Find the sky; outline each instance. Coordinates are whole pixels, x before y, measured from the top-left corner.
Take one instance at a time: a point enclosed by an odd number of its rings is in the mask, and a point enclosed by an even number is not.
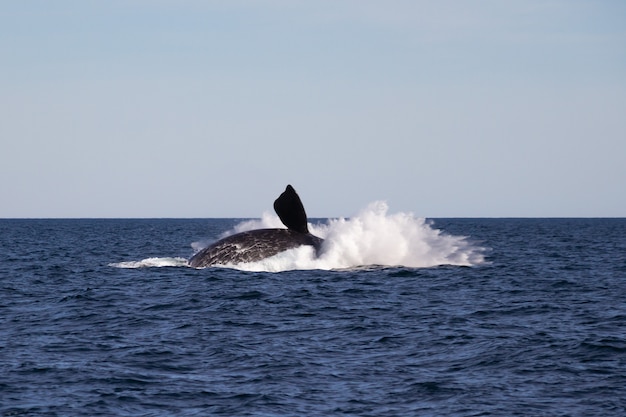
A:
[[[261,217],[288,183],[301,195],[309,217],[350,217],[377,199],[386,201],[391,212],[410,212],[419,217],[626,217],[626,3],[622,0],[315,0],[110,0],[0,1],[0,218],[62,217]]]

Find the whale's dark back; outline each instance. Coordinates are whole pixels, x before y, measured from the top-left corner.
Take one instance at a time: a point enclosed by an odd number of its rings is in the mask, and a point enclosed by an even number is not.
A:
[[[315,235],[301,233],[288,229],[257,229],[230,236],[216,242],[192,257],[189,262],[190,266],[200,268],[218,264],[220,265],[235,264],[258,261],[275,255],[284,251],[306,245],[314,247],[317,252],[320,248],[323,240]]]
[[[220,265],[235,264],[258,261],[284,251],[306,245],[314,247],[318,254],[324,240],[309,233],[306,214],[302,203],[298,195],[292,186],[288,185],[285,190],[274,202],[274,208],[277,214],[287,229],[261,229],[248,231],[227,237],[216,242],[194,255],[189,261],[190,266],[200,268],[218,264]]]

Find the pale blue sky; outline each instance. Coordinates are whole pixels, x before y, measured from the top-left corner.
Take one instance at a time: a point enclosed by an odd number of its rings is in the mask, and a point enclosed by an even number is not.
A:
[[[350,216],[374,200],[387,200],[391,212],[406,211],[426,217],[587,216],[626,216],[626,2],[619,0],[490,0],[450,0],[182,1],[178,0],[38,1],[0,1],[0,194],[0,217],[259,217],[289,182],[298,190],[311,217]]]

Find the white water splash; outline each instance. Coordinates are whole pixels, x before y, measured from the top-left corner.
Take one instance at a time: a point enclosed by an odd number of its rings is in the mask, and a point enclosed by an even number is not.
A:
[[[166,258],[150,257],[152,258],[147,258],[140,261],[128,261],[126,262],[112,263],[108,265],[117,268],[134,269],[138,268],[159,267],[174,267],[187,266],[187,259],[178,257],[172,258]]]
[[[387,214],[389,208],[385,202],[375,202],[350,219],[334,219],[320,225],[309,224],[310,232],[325,239],[320,256],[316,258],[314,249],[306,246],[284,252],[257,262],[227,266],[248,271],[267,271],[274,272],[298,269],[321,269],[325,270],[351,268],[369,265],[417,267],[429,267],[443,265],[473,266],[484,262],[484,249],[473,245],[464,236],[452,236],[435,229],[423,218],[416,218],[410,213]],[[232,233],[267,227],[283,227],[277,216],[265,213],[262,219],[243,222],[236,226]]]
[[[304,246],[283,252],[257,262],[221,266],[248,271],[277,272],[291,270],[305,270],[318,269],[325,270],[354,268],[373,265],[383,266],[428,267],[443,265],[474,266],[484,262],[484,248],[473,245],[465,237],[446,234],[435,228],[423,218],[414,217],[411,213],[388,214],[388,204],[379,201],[370,204],[355,216],[348,219],[333,219],[324,224],[309,224],[310,233],[325,239],[318,257],[311,246]],[[222,234],[220,238],[245,231],[264,228],[285,228],[277,215],[265,212],[261,219],[244,221],[238,224],[232,229]],[[175,267],[188,266],[186,258],[148,258],[140,261],[122,262],[110,265],[118,268]],[[192,247],[197,251],[206,246],[204,242],[193,242]]]

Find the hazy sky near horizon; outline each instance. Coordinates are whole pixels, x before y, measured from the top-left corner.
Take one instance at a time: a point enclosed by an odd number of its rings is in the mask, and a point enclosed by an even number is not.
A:
[[[388,0],[278,0],[180,1],[176,0],[42,1],[0,2],[0,194],[0,217],[260,217],[289,182],[298,190],[310,217],[352,216],[374,200],[386,200],[391,212],[406,211],[425,217],[513,217],[626,216],[626,2],[619,0]]]

